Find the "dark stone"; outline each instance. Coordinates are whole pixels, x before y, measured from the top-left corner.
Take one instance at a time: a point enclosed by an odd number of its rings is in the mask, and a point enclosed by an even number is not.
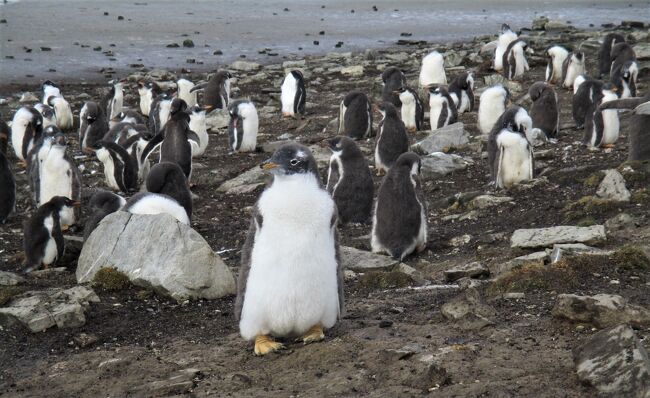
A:
[[[168,48],[178,48],[180,47],[179,44],[175,43],[172,43],[165,46]]]
[[[118,15],[117,20],[124,20],[124,17],[123,16],[119,16]]]
[[[379,327],[382,328],[388,328],[392,326],[393,325],[393,321],[387,320],[382,320],[381,322],[380,320]]]
[[[316,40],[314,41],[313,42],[314,45],[319,45],[319,41]]]
[[[185,39],[182,44],[183,44],[183,47],[189,48],[193,48],[195,46],[193,41],[190,39]]]
[[[223,52],[221,50],[217,50],[213,52],[213,55],[223,55]]]

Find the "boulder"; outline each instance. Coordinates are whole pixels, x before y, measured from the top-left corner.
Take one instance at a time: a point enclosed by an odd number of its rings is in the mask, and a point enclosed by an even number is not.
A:
[[[90,302],[99,302],[99,299],[92,289],[80,285],[69,289],[54,288],[42,291],[30,291],[16,297],[6,307],[0,308],[0,326],[7,327],[20,323],[34,333],[43,331],[54,326],[61,328],[72,328],[84,325],[86,321],[85,314]]]
[[[532,26],[532,30],[544,30],[544,28],[545,24],[549,22],[548,18],[544,16],[541,16],[534,19],[533,18]]]
[[[400,262],[391,257],[357,249],[352,247],[342,246],[340,248],[341,261],[344,269],[358,272],[362,272],[380,270],[388,270]]]
[[[603,225],[596,225],[587,227],[567,226],[558,226],[546,228],[526,229],[515,230],[511,238],[511,248],[530,248],[549,247],[559,243],[576,243],[595,244],[600,243],[606,240],[605,229]]]
[[[436,178],[441,177],[451,173],[457,170],[464,170],[473,161],[454,154],[447,154],[440,152],[436,152],[421,158],[421,171],[423,179]]]
[[[34,94],[30,92],[24,92],[21,96],[19,100],[20,103],[28,103],[37,102],[39,101],[38,97]]]
[[[178,300],[193,298],[215,299],[235,293],[235,280],[233,274],[218,255],[214,253],[207,242],[196,231],[167,214],[143,215],[118,211],[104,218],[86,241],[80,255],[76,272],[77,282],[84,283],[92,281],[97,271],[105,267],[113,267],[127,275],[134,285],[152,288],[158,292]]]
[[[247,61],[241,61],[239,60],[234,62],[230,65],[230,69],[232,69],[238,71],[248,72],[249,71],[253,71],[257,70],[261,68],[261,65],[258,63]]]
[[[412,150],[422,155],[426,155],[447,150],[450,148],[464,148],[469,142],[469,133],[465,130],[462,122],[458,122],[432,131],[426,138],[412,145]]]
[[[25,279],[21,276],[17,274],[9,272],[1,271],[0,272],[0,286],[9,286],[16,285],[25,281]]]
[[[599,294],[592,296],[582,296],[571,294],[560,294],[557,298],[552,312],[553,316],[570,320],[576,322],[590,323],[599,328],[604,328],[617,325],[623,323],[628,323],[644,327],[650,326],[650,310],[642,307],[630,304],[622,297],[617,295],[603,294]]]
[[[621,202],[629,202],[631,197],[630,191],[626,187],[624,177],[616,169],[605,170],[605,176],[599,186],[597,192],[597,196],[603,199]]]
[[[550,20],[544,24],[544,30],[547,31],[554,31],[567,30],[571,27],[568,24],[562,21],[556,20]]]
[[[593,255],[608,256],[614,253],[612,252],[614,251],[604,250],[585,245],[581,243],[576,243],[574,244],[554,244],[552,250],[547,249],[547,252],[550,252],[551,263],[555,263],[559,261],[566,256],[577,255]]]
[[[574,361],[578,377],[582,382],[592,385],[604,396],[611,397],[623,397],[646,398],[650,397],[650,360],[647,352],[642,343],[636,336],[632,328],[627,325],[620,325],[609,329],[603,330],[596,334],[584,344],[573,351]]]
[[[495,323],[489,319],[496,315],[495,309],[484,303],[480,295],[476,289],[469,288],[461,295],[442,305],[441,310],[442,315],[448,320],[455,321],[458,326],[465,330],[478,330]]]

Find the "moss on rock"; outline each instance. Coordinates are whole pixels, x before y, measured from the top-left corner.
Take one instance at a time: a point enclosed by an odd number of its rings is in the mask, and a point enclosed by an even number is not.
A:
[[[99,270],[95,275],[93,281],[93,285],[101,288],[107,290],[121,290],[125,289],[130,286],[130,282],[128,276],[115,268],[111,267],[107,267]]]
[[[632,245],[625,245],[616,251],[612,256],[612,260],[617,267],[628,270],[650,270],[650,259],[646,253],[640,247]]]
[[[413,279],[409,276],[402,272],[398,271],[383,272],[379,271],[372,271],[364,274],[360,279],[361,285],[369,289],[375,290],[382,289],[400,288],[410,286],[414,283]]]
[[[22,293],[23,293],[23,288],[16,286],[4,286],[0,287],[0,306],[1,306],[7,303],[14,297]]]

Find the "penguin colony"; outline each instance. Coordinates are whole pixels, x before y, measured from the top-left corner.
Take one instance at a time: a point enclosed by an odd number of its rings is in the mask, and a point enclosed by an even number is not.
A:
[[[249,231],[243,247],[235,312],[243,339],[254,341],[254,354],[263,355],[284,348],[275,338],[298,336],[305,344],[320,341],[344,312],[343,282],[337,227],[347,223],[371,223],[370,246],[373,252],[387,254],[400,261],[427,248],[427,206],[420,181],[421,157],[409,151],[412,133],[425,130],[425,104],[419,96],[426,92],[431,131],[455,123],[459,114],[475,111],[474,71],[457,74],[448,86],[443,55],[434,50],[423,58],[417,87],[408,87],[404,71],[388,66],[381,75],[381,99],[375,106],[367,93],[351,90],[339,103],[339,135],[324,142],[332,153],[324,184],[311,149],[292,141],[281,146],[260,167],[274,177],[253,208]],[[82,229],[85,240],[105,216],[119,210],[139,214],[168,213],[182,223],[191,225],[193,205],[191,187],[192,159],[206,155],[209,139],[205,113],[220,109],[229,112],[228,146],[231,156],[256,151],[259,119],[255,103],[247,98],[231,99],[231,82],[234,77],[229,71],[218,71],[199,84],[184,78],[177,80],[175,91],[164,90],[156,81],[137,82],[138,104],[125,104],[126,80],[112,81],[108,92],[97,102],[88,100],[79,111],[77,139],[80,150],[102,163],[106,190],[97,190],[85,204],[90,213]],[[650,115],[650,94],[637,98],[638,67],[634,51],[619,34],[605,36],[598,60],[598,78],[610,75],[610,83],[587,76],[585,53],[555,45],[547,49],[546,81],[530,85],[526,98],[532,101],[529,111],[513,104],[510,92],[502,84],[482,88],[478,110],[478,128],[487,140],[488,170],[495,188],[506,189],[534,177],[533,140],[539,137],[549,141],[560,138],[557,88],[573,91],[573,119],[584,131],[584,144],[596,149],[614,146],[619,136],[618,108],[634,111],[630,141],[630,160],[650,160],[650,144],[647,132]],[[5,223],[15,209],[16,193],[14,170],[26,167],[35,208],[24,226],[25,272],[54,264],[64,253],[63,231],[77,227],[82,184],[66,133],[74,127],[72,112],[58,85],[48,80],[42,84],[42,103],[17,109],[10,126],[0,119],[0,224]],[[484,45],[482,52],[493,52],[493,68],[509,80],[519,79],[530,69],[525,56],[533,50],[505,23],[496,41]],[[300,118],[306,114],[307,83],[301,71],[289,71],[280,84],[281,117]],[[378,175],[384,174],[376,196],[369,162],[355,141],[375,139],[374,167]],[[374,113],[382,115],[376,131],[372,128]],[[9,143],[17,166],[10,165]]]

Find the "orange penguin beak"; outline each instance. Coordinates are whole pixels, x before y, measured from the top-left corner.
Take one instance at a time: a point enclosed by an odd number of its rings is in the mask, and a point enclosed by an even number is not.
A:
[[[81,202],[80,201],[76,201],[71,204],[76,207],[81,205]]]
[[[264,170],[271,170],[276,168],[280,166],[279,165],[275,163],[271,162],[267,162],[269,163],[263,163],[260,167]]]

